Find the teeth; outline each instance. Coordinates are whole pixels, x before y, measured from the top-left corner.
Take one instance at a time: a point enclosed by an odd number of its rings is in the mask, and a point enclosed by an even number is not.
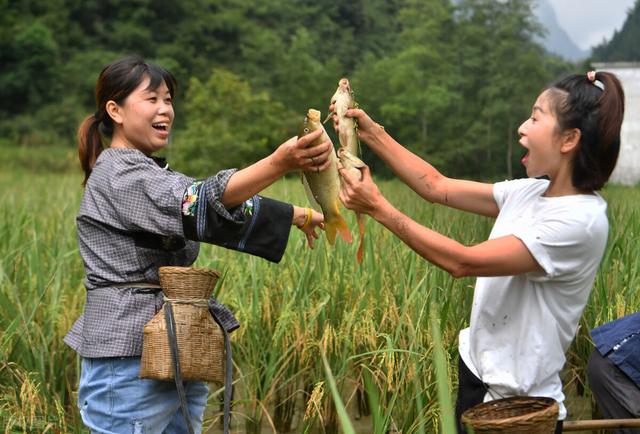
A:
[[[166,129],[168,127],[168,123],[155,123],[151,125],[155,128],[161,128]]]

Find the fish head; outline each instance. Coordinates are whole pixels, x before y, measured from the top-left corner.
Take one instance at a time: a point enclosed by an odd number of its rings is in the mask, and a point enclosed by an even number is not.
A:
[[[344,147],[340,147],[337,152],[337,155],[343,167],[359,179],[362,179],[362,172],[359,170],[367,165],[364,162],[350,152]]]
[[[341,107],[336,107],[333,109],[339,112],[346,109],[355,107],[355,99],[354,94],[350,86],[348,78],[344,77],[339,80],[338,86],[334,94],[331,99],[331,103],[335,105]]]
[[[310,108],[307,113],[301,126],[298,136],[301,137],[306,135],[312,132],[317,130],[321,126],[320,121],[321,112],[315,109]]]
[[[339,80],[338,86],[338,90],[346,93],[351,94],[351,90],[348,78],[344,77]]]

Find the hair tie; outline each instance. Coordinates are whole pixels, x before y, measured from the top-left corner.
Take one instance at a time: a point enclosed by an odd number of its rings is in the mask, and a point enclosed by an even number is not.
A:
[[[589,81],[597,87],[604,91],[604,85],[601,81],[596,79],[596,71],[588,71],[587,73],[587,77]]]

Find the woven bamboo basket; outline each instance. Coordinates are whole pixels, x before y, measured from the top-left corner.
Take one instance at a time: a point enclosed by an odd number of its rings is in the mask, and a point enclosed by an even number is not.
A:
[[[558,404],[554,399],[545,397],[537,397],[517,396],[483,403],[475,406],[463,413],[461,419],[463,424],[472,426],[475,434],[554,434],[559,410]]]
[[[160,283],[165,297],[172,299],[200,301],[195,304],[171,303],[175,322],[179,354],[180,370],[183,380],[199,380],[224,384],[224,338],[220,328],[211,316],[207,307],[204,303],[210,297],[220,273],[213,270],[185,267],[161,267],[159,271]],[[167,333],[165,317],[166,302],[162,309],[144,326],[144,333],[140,377],[161,380],[174,380],[173,363]]]

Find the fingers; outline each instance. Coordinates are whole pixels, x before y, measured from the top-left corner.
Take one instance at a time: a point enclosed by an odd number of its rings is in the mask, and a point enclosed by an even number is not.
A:
[[[314,159],[318,159],[325,160],[329,158],[330,152],[333,146],[331,141],[325,141],[315,146],[311,147],[305,149],[304,156],[308,158],[313,157]]]
[[[316,232],[316,228],[324,229],[324,215],[314,210],[312,210],[311,225],[308,227],[303,229],[309,248],[313,249],[314,239],[318,239],[320,235]]]
[[[353,109],[348,109],[345,113],[345,117],[356,118],[359,122],[367,116],[363,109],[355,108]],[[334,112],[334,106],[332,103],[329,107],[330,114],[332,112],[332,118],[334,130],[337,132],[339,131],[339,118],[338,114]]]
[[[330,166],[331,162],[330,156],[333,151],[333,145],[329,140],[318,145],[305,149],[301,156],[306,162],[304,170],[319,172],[326,169]]]
[[[369,166],[365,165],[358,169],[361,171],[362,175],[361,181],[367,181],[371,180],[371,174]]]
[[[364,110],[357,108],[353,108],[355,109],[348,109],[345,113],[345,117],[359,118],[365,113]]]
[[[328,157],[323,163],[315,167],[316,168],[311,170],[315,170],[317,172],[321,172],[329,168],[332,163],[332,162]]]
[[[339,162],[338,165],[338,170],[339,174],[341,177],[345,186],[352,187],[358,180],[354,177],[350,171],[345,169],[343,165]]]
[[[301,137],[298,137],[297,140],[296,146],[303,149],[308,147],[313,141],[320,137],[322,133],[322,129],[318,129],[318,130],[313,131]]]

